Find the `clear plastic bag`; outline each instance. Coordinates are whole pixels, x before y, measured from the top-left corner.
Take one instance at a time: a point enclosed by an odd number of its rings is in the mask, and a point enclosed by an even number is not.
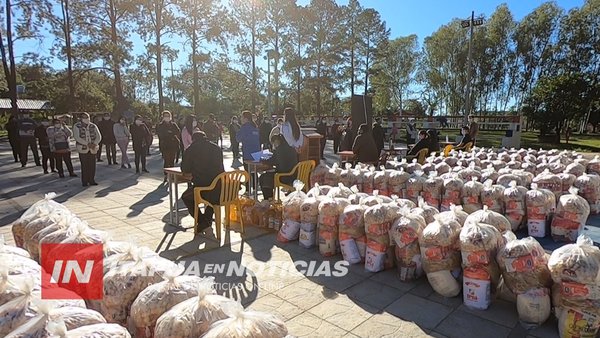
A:
[[[339,252],[339,227],[338,223],[340,214],[345,206],[341,207],[336,199],[328,197],[323,199],[319,205],[318,230],[318,238],[319,252],[325,257],[333,256]]]
[[[5,240],[4,235],[0,235],[0,254],[6,254],[19,256],[27,258],[31,258],[30,254],[25,250],[19,247],[17,247],[6,244]]]
[[[555,195],[550,190],[544,189],[538,189],[537,184],[533,183],[531,189],[526,194],[527,223],[529,236],[542,238],[546,236],[548,226],[547,222],[555,211],[556,203]]]
[[[537,240],[531,236],[520,240],[509,240],[498,254],[497,259],[500,266],[505,283],[514,294],[521,294],[531,289],[550,287],[552,283],[550,272],[547,265],[548,259],[543,249]]]
[[[554,240],[558,241],[575,242],[585,224],[590,213],[590,208],[588,203],[585,199],[578,195],[578,189],[573,187],[569,190],[569,194],[561,196],[558,202],[555,215],[552,220],[551,227],[551,233]]]
[[[593,174],[587,174],[585,173],[580,176],[578,176],[573,184],[573,186],[579,189],[578,193],[582,197],[587,201],[590,207],[590,214],[596,214],[600,213],[600,176]]]
[[[418,239],[426,225],[425,219],[421,216],[415,215],[408,208],[401,212],[402,215],[391,225],[390,234],[392,240],[395,245],[395,254],[398,271],[398,275],[401,281],[406,282],[418,279],[423,274],[421,259],[421,254]]]
[[[53,192],[45,194],[44,199],[43,199],[35,203],[25,211],[21,217],[12,224],[12,231],[15,242],[18,247],[23,247],[23,231],[25,226],[38,218],[50,215],[59,210],[69,214],[71,212],[63,205],[52,200],[56,197],[56,193]]]
[[[344,259],[351,264],[356,264],[361,262],[365,258],[366,244],[366,240],[364,220],[365,207],[361,205],[347,205],[339,217],[339,238],[340,248]]]
[[[596,155],[593,159],[589,161],[587,165],[586,170],[588,174],[593,174],[600,175],[600,156],[598,155]]]
[[[391,225],[392,219],[390,218],[391,214],[390,210],[393,206],[382,204],[377,204],[366,209],[364,217],[366,238],[367,238],[367,245],[365,257],[365,270],[372,272],[376,272],[393,267],[393,254],[389,252],[390,246],[390,241],[389,232]]]
[[[316,184],[323,185],[325,184],[325,176],[329,169],[325,163],[321,162],[320,162],[311,173],[310,176],[310,183],[312,187]]]
[[[488,207],[484,205],[482,210],[477,211],[473,213],[468,216],[465,222],[465,226],[471,224],[485,223],[493,226],[501,233],[511,230],[511,226],[510,222],[506,217],[501,214],[489,209]]]
[[[283,202],[283,223],[277,235],[277,240],[280,242],[288,242],[298,240],[299,236],[301,220],[301,207],[303,202],[307,197],[305,193],[301,191],[304,187],[302,182],[297,179],[294,183],[295,191],[290,194]]]
[[[458,222],[461,227],[465,224],[466,220],[469,215],[465,212],[463,210],[462,206],[458,205],[451,205],[449,211],[445,211],[440,213],[440,217],[441,217],[445,220],[453,220],[457,222]]]
[[[52,337],[63,338],[132,338],[126,328],[118,324],[106,323],[87,325],[76,328],[72,330],[68,330],[62,321],[51,321],[48,325],[48,331],[52,332]]]
[[[425,181],[425,178],[421,176],[423,171],[417,171],[409,177],[406,183],[406,193],[403,197],[412,201],[417,204],[418,200],[419,195],[420,196],[423,189],[423,185]]]
[[[417,207],[412,209],[411,212],[413,214],[418,215],[424,218],[426,223],[427,224],[428,224],[435,221],[435,220],[434,216],[438,214],[439,214],[439,210],[434,207],[427,205],[421,196],[418,200],[418,205]]]
[[[503,214],[504,212],[504,204],[503,200],[504,192],[505,188],[501,185],[494,185],[492,180],[486,180],[483,185],[483,189],[481,193],[481,201],[483,206],[487,206],[489,210],[495,211],[495,212]]]
[[[545,189],[549,190],[555,194],[557,200],[562,194],[562,183],[561,178],[557,175],[551,172],[547,169],[533,178],[533,183],[536,183],[538,188]]]
[[[441,204],[442,194],[444,184],[444,180],[442,178],[438,177],[436,172],[432,172],[427,179],[423,182],[423,189],[421,195],[426,202],[437,209],[439,209]]]
[[[516,181],[512,181],[509,185],[509,187],[504,190],[504,196],[503,200],[505,207],[506,218],[510,221],[512,230],[515,231],[519,229],[524,225],[526,218],[526,211],[525,198],[527,191],[527,189],[521,186],[518,186]]]
[[[460,205],[462,201],[461,197],[463,186],[463,180],[459,177],[453,175],[444,179],[443,184],[443,192],[440,209],[442,211],[448,211],[452,204],[456,205]]]
[[[229,318],[218,321],[213,324],[208,332],[201,337],[205,338],[283,338],[287,336],[288,331],[283,321],[274,315],[266,313],[235,308],[227,311]]]
[[[423,268],[426,273],[435,272],[444,270],[451,271],[456,269],[460,269],[461,263],[461,259],[459,245],[459,237],[461,229],[461,225],[455,220],[448,217],[444,217],[443,214],[435,215],[435,221],[427,225],[419,237],[419,242],[423,264]]]
[[[481,197],[481,193],[484,187],[482,183],[479,182],[477,177],[473,177],[472,179],[464,184],[462,191],[463,210],[469,214],[482,209]]]

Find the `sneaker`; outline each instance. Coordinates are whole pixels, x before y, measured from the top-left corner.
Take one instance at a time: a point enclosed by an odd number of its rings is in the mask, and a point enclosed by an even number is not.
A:
[[[89,185],[86,183],[82,183],[83,188],[84,187],[87,187]]]
[[[144,168],[144,169],[141,170],[145,173],[149,173],[149,171],[148,170]]]
[[[90,184],[90,185],[95,186],[99,185],[97,184],[99,183],[93,182],[91,183]]]
[[[78,175],[74,173],[70,173],[70,175],[68,176],[73,177],[78,177]]]
[[[136,169],[136,174],[139,174],[140,173],[139,169]]]
[[[26,164],[22,164],[21,166],[22,168],[26,167]]]
[[[131,164],[127,164],[128,168],[131,169],[132,168]]]
[[[103,162],[103,160],[101,159],[97,159],[97,162]]]
[[[46,170],[44,170],[44,174],[48,174],[48,171]]]
[[[53,173],[57,173],[58,171],[54,169],[50,171]]]
[[[119,163],[115,161],[114,160],[113,165],[118,165]]]

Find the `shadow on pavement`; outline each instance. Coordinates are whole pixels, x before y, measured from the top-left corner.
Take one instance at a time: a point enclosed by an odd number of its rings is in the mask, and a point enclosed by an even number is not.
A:
[[[137,216],[143,212],[145,208],[162,203],[162,199],[167,196],[168,196],[168,192],[164,185],[160,184],[162,185],[157,186],[154,190],[148,193],[140,200],[130,206],[131,211],[128,213],[127,217],[133,217]]]

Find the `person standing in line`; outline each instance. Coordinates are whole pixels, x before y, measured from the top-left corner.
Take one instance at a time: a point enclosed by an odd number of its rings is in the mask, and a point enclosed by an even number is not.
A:
[[[76,123],[73,128],[73,133],[76,143],[77,151],[78,151],[81,164],[81,172],[82,186],[94,185],[98,185],[95,180],[96,166],[96,154],[102,138],[101,134],[96,124],[91,123],[89,113],[81,113],[81,121]]]
[[[275,167],[275,171],[269,171],[262,174],[259,179],[260,186],[263,193],[264,200],[272,199],[274,195],[274,177],[276,173],[287,173],[291,172],[298,162],[298,157],[296,152],[285,140],[281,134],[279,134],[274,136],[271,140],[273,147],[273,156],[269,159],[262,162],[266,163]],[[282,183],[292,185],[297,176],[297,172],[292,175],[282,177]]]
[[[373,124],[372,133],[372,135],[375,141],[377,147],[378,153],[378,154],[382,154],[381,153],[384,148],[385,142],[385,132],[380,123],[380,119],[378,117]]]
[[[269,139],[272,140],[274,136],[282,134],[281,133],[281,128],[284,122],[282,118],[278,118],[276,122],[276,124],[272,129],[269,135]]]
[[[271,149],[271,145],[269,137],[273,127],[268,118],[264,118],[265,117],[259,117],[260,124],[259,131],[259,136],[262,148],[265,149]]]
[[[192,139],[192,135],[194,131],[198,128],[198,122],[195,116],[189,115],[185,118],[184,126],[181,131],[181,138],[183,145],[183,150],[185,151],[191,144],[193,140]]]
[[[236,136],[238,142],[242,143],[242,156],[244,161],[253,161],[252,154],[260,151],[261,146],[260,145],[259,131],[255,123],[254,124],[252,113],[249,111],[242,111],[242,125]],[[249,173],[249,166],[244,163],[244,169]],[[254,174],[251,179],[253,180],[257,179]]]
[[[152,130],[153,128],[152,121],[151,119],[147,117],[143,117],[142,119],[143,123],[147,128],[149,132],[149,136],[146,145],[146,156],[150,156],[151,155],[150,148],[153,142],[153,137]]]
[[[124,118],[122,115],[119,121],[113,125],[113,133],[115,137],[115,141],[116,141],[118,145],[122,156],[121,165],[121,169],[131,168],[130,160],[129,159],[127,153],[128,146],[131,134],[127,125],[125,116]]]
[[[132,138],[133,148],[135,155],[135,159],[136,173],[140,174],[140,164],[141,162],[142,172],[148,173],[149,172],[146,168],[146,160],[148,145],[150,141],[152,136],[147,126],[144,122],[142,116],[138,115],[135,118],[135,122],[130,127],[130,133]]]
[[[322,137],[320,140],[321,159],[325,159],[324,152],[325,147],[328,135],[327,130],[327,125],[324,118],[320,117],[316,125],[316,130]]]
[[[366,163],[370,163],[377,162],[379,158],[379,153],[377,153],[377,146],[374,139],[370,129],[367,124],[361,124],[358,129],[357,135],[354,141],[352,148],[353,153],[356,155],[356,159],[360,162]]]
[[[468,124],[469,130],[469,135],[473,144],[474,145],[475,145],[477,136],[479,131],[479,128],[478,123],[475,122],[475,119],[473,115],[469,115],[468,118],[469,126]]]
[[[64,178],[63,160],[71,177],[78,177],[74,172],[71,157],[71,152],[69,143],[69,139],[72,135],[71,130],[63,123],[59,119],[54,119],[51,126],[46,130],[48,137],[50,149],[54,158],[56,167],[60,178]]]
[[[116,139],[114,133],[113,127],[115,123],[111,118],[110,113],[105,113],[102,120],[98,122],[98,127],[102,136],[102,141],[99,147],[97,155],[97,161],[101,162],[102,145],[105,145],[108,165],[117,165],[118,163],[116,160]]]
[[[221,133],[220,129],[216,121],[215,117],[213,113],[211,113],[208,120],[206,120],[203,126],[203,129],[209,141],[214,143],[217,144],[220,137]]]
[[[348,117],[346,122],[346,126],[344,127],[343,128],[342,137],[342,141],[340,145],[340,151],[351,151],[353,147],[355,137],[352,128],[352,118]]]
[[[338,118],[335,118],[334,122],[331,128],[332,137],[333,139],[333,150],[335,154],[337,154],[339,150],[340,146],[340,141],[342,136],[341,127]]]
[[[55,162],[50,149],[49,140],[47,132],[47,127],[48,129],[50,125],[50,121],[48,119],[44,119],[39,126],[36,127],[34,134],[38,141],[39,149],[41,153],[42,157],[42,165],[44,174],[48,174],[48,161],[50,165],[51,172],[56,172],[55,167]]]
[[[28,159],[28,149],[30,148],[33,154],[34,160],[37,166],[41,166],[40,160],[37,148],[37,145],[35,137],[35,129],[37,125],[35,121],[29,117],[29,113],[24,113],[18,123],[19,136],[20,148],[20,157],[22,168],[26,166]]]
[[[234,160],[239,158],[239,142],[237,142],[236,136],[238,132],[240,129],[240,125],[239,125],[237,116],[233,116],[230,123],[228,128],[231,146],[231,150],[233,154]]]
[[[20,160],[20,145],[19,132],[18,119],[13,115],[11,115],[8,121],[4,127],[7,131],[8,137],[15,163],[18,163]]]
[[[284,109],[284,123],[281,128],[281,133],[285,139],[288,144],[295,149],[299,153],[300,149],[303,145],[304,138],[301,132],[300,125],[297,120],[296,113],[294,109],[290,107]]]
[[[179,128],[172,120],[172,114],[168,111],[164,111],[162,114],[162,122],[155,128],[159,139],[159,148],[163,156],[164,163],[163,164],[163,168],[170,168],[175,166],[175,159],[179,150],[181,132]],[[164,182],[168,181],[165,173]]]

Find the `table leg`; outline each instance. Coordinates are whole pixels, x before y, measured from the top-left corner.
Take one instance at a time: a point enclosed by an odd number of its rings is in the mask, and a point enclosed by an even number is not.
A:
[[[168,179],[168,183],[170,208],[169,218],[170,224],[173,224],[173,175],[170,173],[167,174]]]
[[[180,226],[180,224],[178,212],[179,208],[178,207],[179,194],[178,193],[178,178],[179,177],[175,176],[175,199],[174,197],[175,203],[174,202],[175,209],[175,224],[176,226]]]
[[[254,198],[256,202],[258,198],[258,174],[256,170],[255,170],[253,175],[254,183],[253,181],[254,189]]]

